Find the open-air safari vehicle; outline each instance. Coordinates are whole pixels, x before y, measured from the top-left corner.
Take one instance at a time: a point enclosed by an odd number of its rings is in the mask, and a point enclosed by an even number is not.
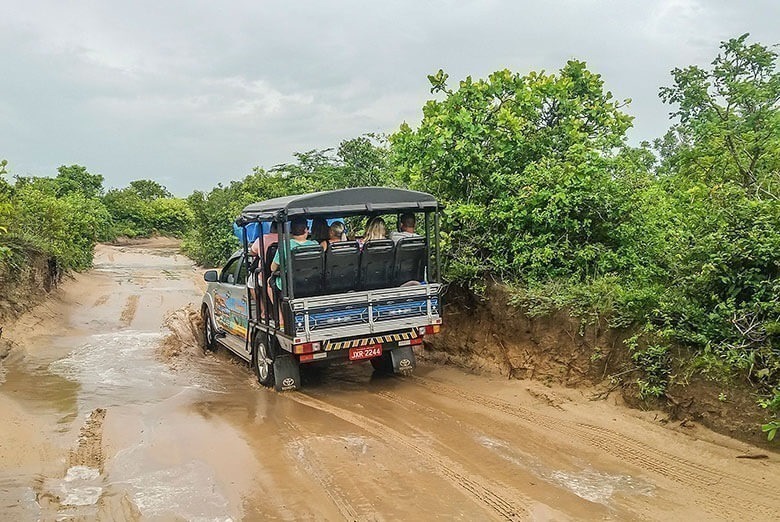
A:
[[[213,350],[219,343],[250,362],[261,384],[281,390],[300,388],[300,365],[328,362],[369,360],[377,371],[407,374],[415,367],[414,345],[422,344],[424,336],[439,332],[442,324],[439,240],[439,204],[431,194],[391,188],[363,187],[275,198],[247,206],[236,221],[244,247],[234,254],[219,274],[213,269],[204,274],[209,286],[202,302],[206,346]],[[358,216],[368,219],[381,215],[391,229],[407,212],[416,214],[418,235],[397,240],[379,239],[365,241],[351,240],[329,243],[325,251],[320,245],[290,247],[291,220],[325,218],[355,221]],[[284,249],[278,255],[280,285],[270,282],[276,296],[273,300],[268,294],[270,267],[277,249]],[[276,223],[279,243],[263,245],[263,231],[268,231],[272,223]],[[248,247],[259,237],[259,258],[255,259]],[[253,289],[246,285],[247,273],[255,273]]]

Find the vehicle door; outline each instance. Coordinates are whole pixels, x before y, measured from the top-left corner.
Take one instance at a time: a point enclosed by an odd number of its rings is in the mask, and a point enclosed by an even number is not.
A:
[[[215,285],[214,300],[214,313],[218,328],[229,334],[245,339],[248,325],[247,292],[246,282],[247,274],[247,267],[241,255],[229,260],[220,274],[219,283]]]

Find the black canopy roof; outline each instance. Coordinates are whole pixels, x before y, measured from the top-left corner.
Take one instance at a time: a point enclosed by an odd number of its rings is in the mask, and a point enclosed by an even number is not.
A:
[[[342,216],[380,212],[384,213],[408,211],[424,212],[438,209],[438,203],[432,195],[421,192],[393,188],[371,187],[361,187],[281,197],[251,204],[244,208],[236,223],[242,225],[253,221],[274,219],[285,220],[290,217],[325,215],[335,215]]]

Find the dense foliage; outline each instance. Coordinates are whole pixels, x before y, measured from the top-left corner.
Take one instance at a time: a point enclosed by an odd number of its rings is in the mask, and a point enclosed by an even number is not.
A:
[[[83,269],[91,266],[93,248],[97,240],[106,237],[109,224],[109,215],[100,200],[103,177],[89,173],[83,166],[74,165],[60,167],[55,178],[37,177],[17,177],[13,184],[3,179],[0,194],[0,217],[4,231],[2,238],[4,263],[12,265],[24,262],[23,252],[31,250],[42,252],[57,260],[61,267],[67,269]]]
[[[422,123],[416,131],[405,125],[391,138],[400,176],[413,187],[438,194],[447,206],[445,225],[450,241],[450,271],[455,277],[477,279],[487,271],[498,274],[504,279],[527,282],[562,277],[583,280],[631,268],[635,263],[636,230],[623,225],[632,219],[637,207],[632,197],[643,178],[636,175],[624,143],[631,119],[603,88],[601,77],[588,71],[584,63],[571,61],[556,75],[533,73],[523,76],[502,70],[483,80],[464,79],[456,91],[448,90],[443,72],[431,78],[434,92],[445,92],[445,100],[427,102]]]
[[[181,236],[191,227],[192,212],[185,200],[175,198],[163,187],[154,181],[144,180],[133,181],[127,188],[110,190],[104,195],[103,176],[90,173],[83,165],[60,166],[55,177],[16,176],[12,183],[0,176],[0,261],[13,272],[13,268],[25,262],[25,253],[32,251],[50,256],[61,269],[81,270],[91,266],[94,246],[98,240],[113,240],[118,236],[148,236],[154,234]],[[0,175],[7,174],[7,162],[3,160]]]
[[[720,379],[744,377],[764,388],[766,406],[776,412],[780,406],[777,388],[780,377],[780,192],[780,78],[775,51],[758,44],[748,44],[746,35],[723,43],[709,71],[696,66],[672,71],[673,85],[660,90],[662,99],[674,106],[674,125],[652,150],[645,144],[636,150],[625,146],[625,133],[632,121],[582,62],[571,61],[555,75],[532,73],[524,76],[501,70],[482,80],[466,79],[450,90],[444,71],[430,77],[433,92],[445,95],[424,105],[422,122],[416,130],[404,125],[391,139],[398,173],[410,186],[438,194],[448,205],[445,217],[449,276],[477,288],[488,273],[520,288],[515,302],[534,314],[562,306],[582,315],[606,314],[616,326],[633,325],[640,332],[629,341],[635,364],[645,372],[638,380],[642,396],[662,395],[672,376],[671,345],[691,349],[692,357],[684,364]]]
[[[109,190],[102,199],[110,214],[112,225],[111,236],[146,237],[157,234],[176,237],[180,237],[190,230],[194,218],[192,210],[184,199],[174,198],[166,188],[153,180],[134,180],[126,188]]]
[[[650,330],[667,340],[696,348],[696,362],[705,370],[717,375],[742,375],[773,391],[763,404],[776,412],[780,409],[780,199],[780,77],[777,67],[777,53],[767,47],[747,43],[747,35],[722,43],[720,52],[709,70],[694,66],[672,71],[674,84],[661,90],[661,98],[675,105],[675,125],[657,144],[661,159],[658,169],[659,183],[667,196],[664,208],[669,224],[664,238],[667,246],[660,262],[665,268],[664,291],[650,320]]]

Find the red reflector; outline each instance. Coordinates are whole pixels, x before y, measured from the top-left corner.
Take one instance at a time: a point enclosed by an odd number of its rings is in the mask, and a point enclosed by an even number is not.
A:
[[[410,344],[413,345],[418,345],[423,344],[423,339],[420,337],[413,339],[410,340]]]
[[[305,362],[313,360],[314,356],[313,354],[303,354],[305,355],[301,355],[299,359],[301,363],[302,362]]]

